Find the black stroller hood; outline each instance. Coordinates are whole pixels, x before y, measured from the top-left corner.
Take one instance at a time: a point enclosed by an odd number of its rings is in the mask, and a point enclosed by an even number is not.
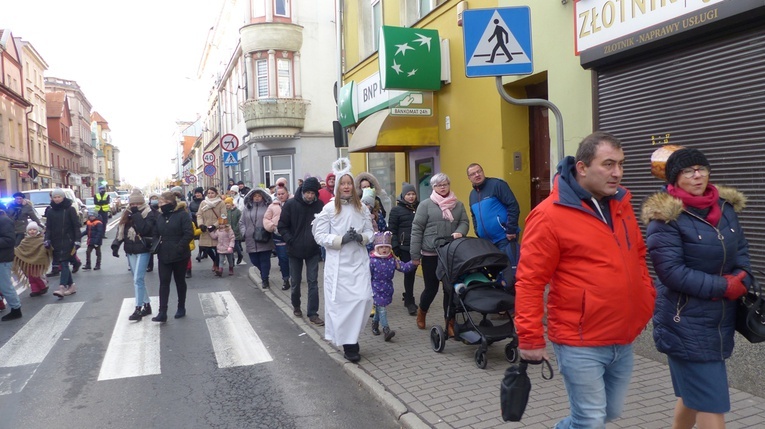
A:
[[[485,268],[494,278],[509,265],[509,257],[486,239],[468,237],[456,239],[436,249],[438,257],[437,276],[442,282],[451,285],[457,282],[460,276]]]

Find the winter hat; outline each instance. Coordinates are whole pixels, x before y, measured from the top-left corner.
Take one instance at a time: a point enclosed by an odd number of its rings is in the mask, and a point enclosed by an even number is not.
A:
[[[392,234],[389,230],[384,232],[376,232],[373,239],[374,249],[384,246],[391,247],[392,239]]]
[[[370,207],[373,207],[375,203],[375,193],[373,189],[369,188],[365,188],[362,192],[361,202]]]
[[[319,181],[314,177],[309,177],[304,180],[302,187],[302,192],[312,191],[317,194],[320,188]]]
[[[98,188],[99,191],[104,190],[107,188],[103,185],[99,185]]]
[[[224,200],[224,204],[233,204],[233,198],[231,197],[226,197]]]
[[[133,190],[130,195],[128,200],[130,205],[131,204],[141,204],[139,205],[145,204],[145,199],[143,195],[139,189],[133,189]]]
[[[328,183],[330,179],[335,179],[336,177],[335,173],[330,172],[330,173],[327,174],[325,178],[325,182]]]
[[[400,196],[401,199],[403,200],[406,194],[410,192],[415,192],[416,195],[416,191],[415,186],[411,184],[406,182],[403,182],[402,186],[402,190]]]
[[[340,184],[340,179],[346,175],[350,175],[353,180],[353,176],[351,174],[351,164],[349,158],[340,158],[332,163],[332,168],[335,178],[335,183],[333,191],[333,194],[337,194]]]
[[[239,193],[239,189],[240,190],[238,186],[236,185],[234,185],[230,187],[229,191],[230,191],[234,192]]]
[[[20,197],[24,198],[24,194],[20,192],[17,192],[12,195],[14,198],[19,197]]]
[[[193,190],[193,194],[200,193],[204,195],[204,188],[202,187],[198,187]]]
[[[30,229],[35,229],[39,231],[40,230],[40,226],[35,222],[34,221],[31,221],[27,224],[26,229],[27,233]]]
[[[183,198],[183,190],[180,186],[176,186],[172,188],[171,189],[170,191],[175,194],[179,198]]]
[[[221,225],[227,225],[228,223],[227,219],[227,215],[226,213],[222,213],[220,217],[218,219],[218,223]]]
[[[710,167],[710,163],[702,152],[696,149],[683,148],[672,153],[667,160],[666,165],[666,179],[669,184],[675,184],[678,176],[683,169],[697,165]]]
[[[66,196],[62,188],[56,188],[51,192],[51,196],[53,197],[56,196],[60,196],[64,198],[66,198]]]

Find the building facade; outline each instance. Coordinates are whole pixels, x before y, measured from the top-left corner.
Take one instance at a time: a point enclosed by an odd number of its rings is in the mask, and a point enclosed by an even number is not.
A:
[[[71,188],[70,179],[71,174],[79,175],[80,156],[71,141],[72,118],[67,95],[63,92],[47,92],[46,97],[46,102],[48,133],[48,137],[50,152],[51,165],[52,187],[59,188]]]
[[[17,37],[16,41],[21,48],[26,100],[32,104],[32,111],[28,115],[28,141],[29,171],[18,171],[22,179],[22,189],[37,189],[50,187],[51,182],[50,167],[50,153],[48,141],[44,72],[48,69],[48,65],[42,57],[35,49],[32,44]]]
[[[25,97],[25,89],[21,58],[21,48],[9,30],[0,29],[0,69],[2,73],[0,77],[0,196],[6,197],[29,185],[24,183],[21,173],[29,171],[29,153],[27,148],[28,132],[28,115],[32,110],[33,105]]]

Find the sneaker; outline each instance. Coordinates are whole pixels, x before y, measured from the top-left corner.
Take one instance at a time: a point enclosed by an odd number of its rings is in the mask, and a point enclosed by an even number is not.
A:
[[[92,268],[90,264],[87,264],[81,268],[84,270],[91,270]]]
[[[76,293],[76,286],[73,282],[73,284],[66,288],[65,289],[63,292],[65,296],[67,296],[72,295]]]
[[[64,285],[60,285],[58,289],[52,293],[54,294],[53,295],[58,297],[61,298],[62,298],[67,295],[65,294],[66,288]]]
[[[10,313],[0,318],[1,321],[7,321],[17,319],[22,317],[22,312],[21,314],[20,306],[19,308],[11,309]]]
[[[309,321],[313,324],[319,326],[324,326],[325,322],[320,318],[316,315],[309,317]]]
[[[381,332],[380,333],[379,326],[379,322],[373,322],[372,325],[372,334],[376,336],[379,336]]]
[[[270,284],[269,280],[264,280],[262,283],[262,289],[268,289],[270,288]]]
[[[395,331],[389,329],[391,328],[388,327],[384,327],[383,330],[384,335],[384,339],[387,343],[388,342],[395,336]]]
[[[101,269],[100,265],[96,265],[93,269],[95,270],[99,270]]]
[[[297,317],[302,317],[302,312],[300,308],[296,307],[294,307],[293,311],[293,315]]]

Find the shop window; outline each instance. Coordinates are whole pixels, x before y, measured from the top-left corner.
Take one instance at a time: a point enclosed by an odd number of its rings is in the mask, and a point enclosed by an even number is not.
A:
[[[380,185],[387,193],[389,197],[395,196],[396,183],[395,182],[395,153],[368,153],[367,160],[368,172],[374,175],[377,179]],[[391,200],[387,199],[382,201],[388,213],[391,207]]]

